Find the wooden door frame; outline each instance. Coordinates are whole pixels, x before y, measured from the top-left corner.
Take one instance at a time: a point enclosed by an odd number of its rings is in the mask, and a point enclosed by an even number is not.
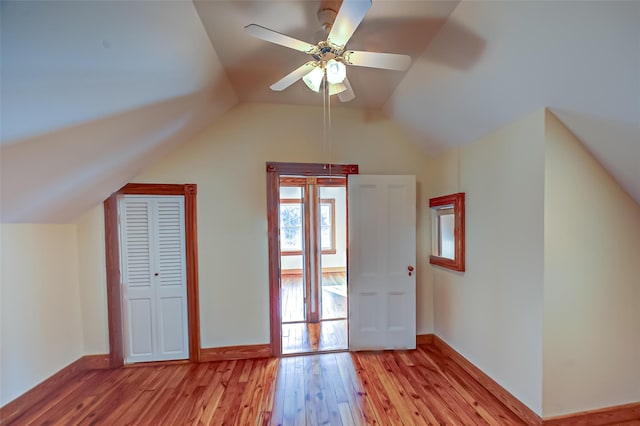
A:
[[[327,176],[346,177],[350,174],[359,174],[359,168],[357,164],[344,165],[340,164],[314,163],[293,163],[267,162],[266,165],[268,237],[269,279],[270,307],[270,339],[272,355],[278,357],[282,355],[281,338],[281,301],[280,260],[279,215],[278,211],[280,187],[280,179],[281,175],[292,176]]]
[[[108,315],[110,368],[115,368],[124,366],[124,358],[120,256],[120,247],[118,223],[118,199],[124,195],[173,195],[184,196],[185,232],[185,248],[189,349],[189,360],[195,363],[199,362],[201,356],[200,339],[197,237],[197,184],[163,184],[129,183],[113,194],[104,202],[105,236],[107,284],[107,301]]]

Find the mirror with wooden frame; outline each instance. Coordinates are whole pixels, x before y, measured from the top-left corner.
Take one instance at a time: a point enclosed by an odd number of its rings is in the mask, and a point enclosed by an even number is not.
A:
[[[465,193],[457,193],[429,199],[429,206],[431,210],[432,226],[432,254],[430,257],[431,264],[457,271],[465,272]]]

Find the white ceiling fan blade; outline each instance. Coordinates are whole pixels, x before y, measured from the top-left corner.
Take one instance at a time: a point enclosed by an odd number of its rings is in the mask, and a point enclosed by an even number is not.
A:
[[[338,12],[327,39],[330,43],[341,48],[345,46],[361,22],[371,6],[371,0],[344,0],[340,9]]]
[[[313,61],[309,61],[293,71],[284,77],[280,80],[270,86],[271,89],[275,91],[281,91],[285,89],[310,72],[316,67],[316,63]]]
[[[345,62],[351,65],[402,71],[403,71],[409,68],[411,61],[411,56],[396,54],[373,52],[357,51],[349,51],[344,54]]]
[[[291,48],[306,53],[310,53],[316,49],[316,46],[306,42],[302,41],[255,24],[251,24],[245,27],[246,32],[254,37],[276,44]]]
[[[341,92],[337,95],[340,101],[343,102],[348,102],[354,99],[355,98],[355,94],[349,81],[346,77],[345,80],[341,83],[346,86],[346,90]]]

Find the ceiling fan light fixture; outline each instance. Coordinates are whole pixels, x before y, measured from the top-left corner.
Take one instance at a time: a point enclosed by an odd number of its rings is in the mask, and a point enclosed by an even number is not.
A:
[[[331,84],[330,82],[329,87],[329,94],[330,96],[338,94],[343,92],[347,90],[347,86],[345,84],[341,83]]]
[[[303,77],[303,81],[309,88],[315,92],[319,92],[322,82],[324,75],[323,69],[319,67],[315,67],[313,70]]]
[[[327,78],[328,82],[333,84],[342,83],[346,77],[346,66],[341,62],[334,59],[330,59],[326,64],[326,68]]]

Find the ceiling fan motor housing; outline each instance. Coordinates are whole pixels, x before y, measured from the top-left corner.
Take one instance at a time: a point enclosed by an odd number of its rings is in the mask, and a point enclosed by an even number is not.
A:
[[[335,47],[325,41],[323,41],[317,44],[317,50],[311,54],[314,59],[321,62],[325,63],[332,59],[341,59],[342,55],[342,50]]]

